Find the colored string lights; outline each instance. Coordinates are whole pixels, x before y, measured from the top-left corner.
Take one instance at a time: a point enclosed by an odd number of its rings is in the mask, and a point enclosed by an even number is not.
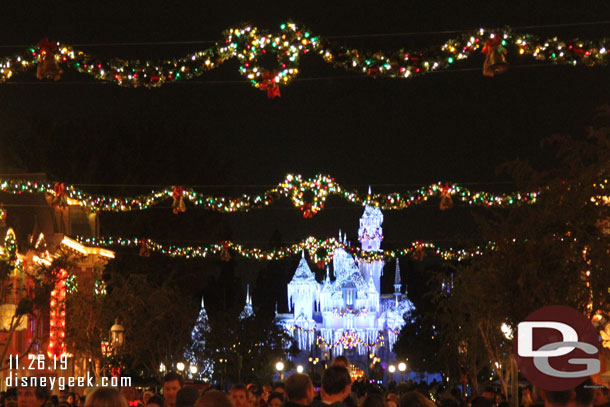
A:
[[[330,176],[319,174],[306,180],[302,175],[289,174],[276,187],[256,195],[243,194],[238,198],[205,194],[189,188],[170,186],[142,195],[127,197],[119,197],[107,195],[90,194],[72,185],[61,183],[43,183],[24,180],[0,179],[0,192],[15,194],[45,194],[50,204],[59,205],[80,206],[92,212],[99,211],[122,212],[148,209],[168,200],[186,199],[197,208],[227,213],[246,211],[268,207],[280,199],[287,198],[308,218],[322,210],[327,199],[331,195],[340,196],[352,203],[359,205],[370,205],[377,206],[384,210],[400,210],[424,203],[433,198],[440,198],[449,194],[455,199],[469,205],[488,207],[508,207],[513,205],[535,203],[540,192],[517,192],[509,194],[495,194],[483,191],[473,191],[457,184],[437,183],[428,185],[415,190],[385,194],[362,194],[357,191],[345,189]],[[176,197],[177,188],[180,192],[180,196]],[[313,196],[306,199],[306,195]]]
[[[377,346],[383,346],[384,340],[384,335],[380,332],[374,342],[369,343],[361,339],[357,332],[350,330],[345,330],[335,343],[328,343],[322,336],[318,336],[316,340],[316,346],[325,346],[331,349],[335,347],[342,347],[345,349],[352,349],[359,346],[363,346],[369,348],[373,348]]]
[[[144,245],[149,251],[172,257],[191,259],[197,259],[215,256],[222,256],[224,250],[229,250],[231,255],[238,255],[247,259],[268,261],[281,260],[294,255],[300,255],[304,249],[309,252],[313,261],[321,266],[332,263],[335,248],[343,248],[357,257],[360,261],[371,262],[382,260],[388,261],[397,257],[410,255],[419,260],[423,259],[424,255],[435,256],[445,260],[463,261],[482,254],[494,248],[495,244],[491,242],[483,246],[478,246],[472,249],[443,249],[432,243],[416,241],[409,246],[398,250],[386,250],[378,252],[366,252],[346,244],[334,238],[322,240],[310,236],[303,241],[289,246],[273,249],[247,248],[238,243],[228,241],[210,244],[206,246],[182,246],[162,244],[151,239],[111,237],[91,238],[77,237],[78,242],[95,247],[115,247],[136,248],[141,249]]]
[[[510,28],[496,29],[481,29],[461,34],[448,40],[444,44],[415,51],[400,49],[388,52],[376,52],[346,47],[313,34],[304,26],[291,22],[281,24],[279,31],[264,30],[245,24],[225,30],[222,34],[222,39],[209,48],[191,53],[182,57],[159,61],[144,61],[115,58],[101,58],[61,43],[53,43],[46,39],[24,51],[0,60],[0,83],[38,65],[37,77],[58,80],[63,72],[59,65],[90,75],[98,80],[110,82],[127,87],[158,87],[166,84],[198,77],[234,58],[238,60],[240,74],[249,80],[254,87],[266,92],[270,98],[279,96],[279,87],[290,83],[299,73],[299,61],[301,56],[310,53],[319,54],[326,63],[349,72],[384,78],[411,78],[431,72],[449,69],[457,63],[480,53],[487,41],[494,41],[506,51],[508,60],[521,55],[555,64],[593,66],[607,66],[610,61],[607,51],[610,47],[610,39],[604,38],[593,40],[562,40],[555,37],[545,39],[533,34],[512,32]],[[275,57],[275,66],[267,67],[261,61],[267,54]]]

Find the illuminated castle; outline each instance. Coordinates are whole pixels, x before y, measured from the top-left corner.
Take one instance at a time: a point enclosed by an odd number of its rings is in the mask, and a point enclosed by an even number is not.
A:
[[[342,354],[348,350],[359,355],[375,354],[380,349],[389,352],[405,322],[405,314],[409,313],[413,306],[402,292],[402,288],[399,264],[397,258],[394,282],[394,294],[380,294],[380,280],[383,273],[384,260],[367,261],[353,257],[341,247],[334,250],[332,267],[333,281],[328,268],[323,282],[319,284],[303,255],[294,275],[287,287],[288,295],[289,314],[278,314],[276,320],[293,335],[302,351],[311,351],[317,348],[334,356]],[[383,214],[379,208],[367,205],[361,218],[358,232],[363,252],[381,252]],[[346,243],[340,232],[339,240]]]

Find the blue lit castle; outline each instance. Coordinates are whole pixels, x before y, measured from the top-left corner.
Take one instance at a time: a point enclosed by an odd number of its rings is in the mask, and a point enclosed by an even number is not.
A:
[[[303,256],[292,279],[287,287],[288,295],[289,314],[278,314],[276,320],[293,335],[301,350],[311,353],[323,352],[332,357],[346,353],[352,356],[374,354],[381,356],[386,360],[391,357],[391,349],[405,321],[404,317],[413,307],[411,303],[401,291],[402,286],[398,258],[396,264],[393,294],[380,294],[380,279],[383,274],[384,260],[368,260],[355,258],[342,248],[336,248],[333,255],[332,276],[328,268],[323,283],[318,282]],[[367,205],[361,219],[358,233],[363,252],[381,252],[383,214],[379,208]],[[338,236],[345,243],[345,237]]]

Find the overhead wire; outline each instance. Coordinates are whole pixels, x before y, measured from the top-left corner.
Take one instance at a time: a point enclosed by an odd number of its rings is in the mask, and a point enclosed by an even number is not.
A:
[[[366,38],[399,37],[404,36],[427,35],[454,34],[467,32],[480,29],[480,27],[472,29],[440,30],[385,33],[340,34],[338,35],[321,35],[321,37],[329,39]],[[182,40],[180,41],[150,41],[128,42],[108,42],[86,43],[77,43],[71,44],[72,46],[87,47],[108,47],[133,46],[181,45],[212,44],[219,40]],[[565,23],[524,25],[516,26],[508,26],[512,30],[534,29],[580,27],[610,24],[610,20],[602,20],[600,21],[577,22]],[[19,48],[31,46],[33,44],[6,44],[0,46],[0,48]]]

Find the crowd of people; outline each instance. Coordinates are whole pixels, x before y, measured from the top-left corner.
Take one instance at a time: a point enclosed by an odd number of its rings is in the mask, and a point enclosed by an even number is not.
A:
[[[16,391],[3,392],[0,407],[509,407],[509,401],[488,387],[475,397],[466,397],[458,389],[432,388],[411,383],[391,384],[386,388],[361,380],[353,381],[348,370],[349,362],[345,357],[337,357],[324,373],[319,388],[315,388],[308,374],[296,373],[290,376],[286,380],[270,385],[234,384],[228,392],[207,388],[202,391],[197,387],[185,384],[182,375],[171,372],[164,377],[161,395],[146,391],[138,398],[113,388],[97,388],[84,398],[74,393],[62,392],[60,397],[49,397],[47,388],[20,388]],[[524,407],[610,407],[610,393],[606,387],[596,385],[590,378],[574,389],[565,391],[544,391],[525,388],[519,394],[519,406]]]

